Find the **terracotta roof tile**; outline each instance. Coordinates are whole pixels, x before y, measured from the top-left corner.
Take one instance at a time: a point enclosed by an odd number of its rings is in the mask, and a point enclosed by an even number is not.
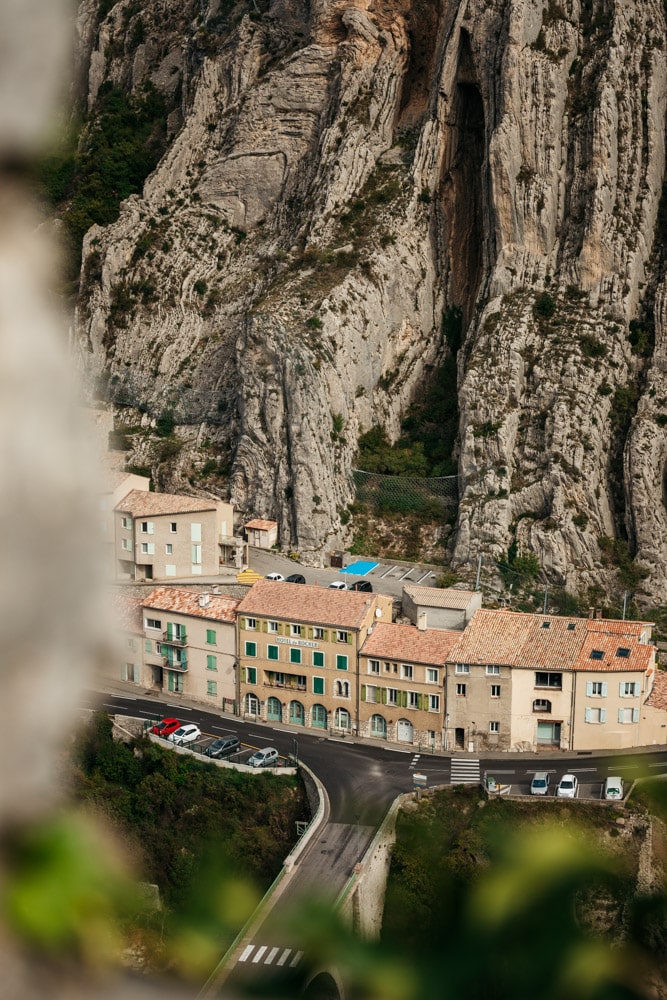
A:
[[[661,670],[656,670],[653,689],[647,701],[647,705],[663,710],[667,710],[667,671]]]
[[[416,604],[425,606],[461,610],[467,609],[469,605],[478,592],[449,588],[422,587],[415,585],[404,585],[403,591],[411,597]]]
[[[137,633],[143,633],[143,617],[142,598],[135,597],[121,593],[113,592],[111,601],[114,619],[117,626],[123,631]]]
[[[361,592],[339,591],[323,587],[272,581],[261,579],[254,584],[239,606],[239,614],[248,614],[277,619],[285,619],[299,623],[318,624],[353,629],[360,627],[369,607],[373,602],[373,596]]]
[[[227,596],[209,594],[209,604],[205,607],[200,606],[199,599],[203,592],[195,592],[177,588],[167,587],[156,587],[143,602],[144,607],[153,610],[167,611],[228,623],[235,623],[236,617],[236,610],[240,603],[239,599]]]
[[[411,663],[443,665],[452,647],[461,637],[461,631],[438,629],[419,630],[416,626],[378,622],[366,639],[361,650],[362,655],[400,660]]]
[[[191,513],[215,510],[217,506],[215,501],[208,500],[203,498],[133,490],[116,505],[115,510],[122,513],[129,513],[134,517],[156,516],[183,513]]]
[[[263,530],[268,531],[278,526],[276,521],[260,519],[255,519],[248,522],[243,526],[247,529]]]
[[[653,656],[653,647],[638,641],[643,631],[649,623],[623,622],[600,619],[596,620],[480,609],[475,614],[449,655],[448,662],[492,664],[554,669],[634,671],[646,669]],[[601,662],[590,658],[590,652],[595,648],[605,652]],[[630,649],[630,657],[617,657],[617,650],[623,647]]]

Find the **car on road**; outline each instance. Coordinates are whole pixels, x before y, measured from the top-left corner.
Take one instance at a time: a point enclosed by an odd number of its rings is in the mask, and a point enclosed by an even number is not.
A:
[[[373,588],[370,581],[364,580],[359,580],[350,585],[349,589],[352,591],[371,593],[373,592]]]
[[[284,575],[278,572],[272,572],[266,575],[265,579],[276,582],[283,582],[285,579]]]
[[[622,778],[617,776],[610,776],[605,779],[603,790],[603,799],[620,801],[623,799],[624,791]]]
[[[279,759],[279,755],[277,749],[271,747],[267,747],[258,750],[248,759],[247,764],[251,767],[259,767],[276,766]]]
[[[548,772],[536,772],[531,782],[530,789],[530,795],[548,795],[550,778]]]
[[[292,574],[286,577],[285,582],[293,583],[298,584],[305,584],[307,579],[301,574]]]
[[[564,774],[558,784],[556,791],[556,796],[562,798],[576,798],[578,791],[578,780],[574,774]]]
[[[345,582],[336,580],[332,582],[328,585],[329,589],[342,590],[346,590],[347,588]]]
[[[195,741],[201,737],[201,731],[197,725],[193,724],[185,724],[171,733],[168,737],[168,740],[178,745],[183,745]]]
[[[223,737],[216,740],[204,749],[204,755],[216,759],[220,759],[231,755],[240,751],[240,742],[238,738],[234,736],[232,737]]]
[[[167,737],[181,726],[181,722],[174,718],[169,717],[162,720],[151,728],[150,732],[161,737],[165,738]]]

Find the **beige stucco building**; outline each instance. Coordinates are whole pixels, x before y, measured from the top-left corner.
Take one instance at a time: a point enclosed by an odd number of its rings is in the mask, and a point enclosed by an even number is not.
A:
[[[131,490],[115,507],[115,546],[116,578],[123,580],[162,580],[215,575],[219,573],[220,561],[227,558],[227,541],[233,534],[233,509],[230,504],[193,497]]]
[[[276,521],[257,518],[244,524],[244,528],[249,546],[265,549],[269,549],[276,545],[278,540],[278,524]]]
[[[553,747],[572,750],[625,748],[642,745],[641,709],[651,693],[655,675],[655,648],[650,642],[652,623],[561,617],[503,611],[479,610],[465,630],[447,663],[446,726],[454,741],[453,746],[477,751],[485,748],[526,749]],[[495,683],[497,700],[491,694]]]
[[[482,591],[471,591],[451,588],[424,587],[407,583],[403,588],[402,599],[402,614],[416,624],[420,624],[425,628],[454,629],[463,630],[474,614],[482,605]]]
[[[102,677],[115,681],[124,681],[138,685],[145,685],[144,669],[144,640],[142,599],[116,591],[111,596],[112,621],[115,627],[111,655],[103,659],[100,672]]]
[[[380,621],[373,626],[362,647],[359,658],[359,732],[361,736],[389,740],[432,749],[441,749],[443,745],[443,727],[445,662],[452,648],[460,637],[460,632],[440,629],[426,629]]]
[[[239,599],[204,592],[200,593],[173,587],[157,587],[143,602],[143,626],[146,685],[177,697],[181,696],[232,712],[237,710],[236,640],[236,611]]]
[[[247,716],[320,730],[356,731],[358,715],[358,655],[371,626],[377,621],[391,621],[392,600],[384,595],[334,590],[322,587],[258,580],[238,606],[238,643],[240,670],[240,700],[242,713]]]

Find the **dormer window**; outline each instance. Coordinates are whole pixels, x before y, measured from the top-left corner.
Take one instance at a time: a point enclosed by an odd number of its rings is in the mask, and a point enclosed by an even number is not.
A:
[[[620,658],[629,658],[631,650],[626,647],[619,647],[616,652],[616,656]]]
[[[541,626],[543,629],[547,629],[549,628],[551,623],[548,621],[543,621],[541,625]]]
[[[590,652],[590,659],[595,660],[604,660],[604,651],[595,649]]]

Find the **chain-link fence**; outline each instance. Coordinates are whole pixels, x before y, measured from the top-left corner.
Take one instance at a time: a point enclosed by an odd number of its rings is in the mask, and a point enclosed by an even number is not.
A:
[[[436,516],[456,508],[459,499],[458,484],[459,476],[424,478],[402,477],[373,473],[352,469],[357,501],[380,512],[431,512]]]

